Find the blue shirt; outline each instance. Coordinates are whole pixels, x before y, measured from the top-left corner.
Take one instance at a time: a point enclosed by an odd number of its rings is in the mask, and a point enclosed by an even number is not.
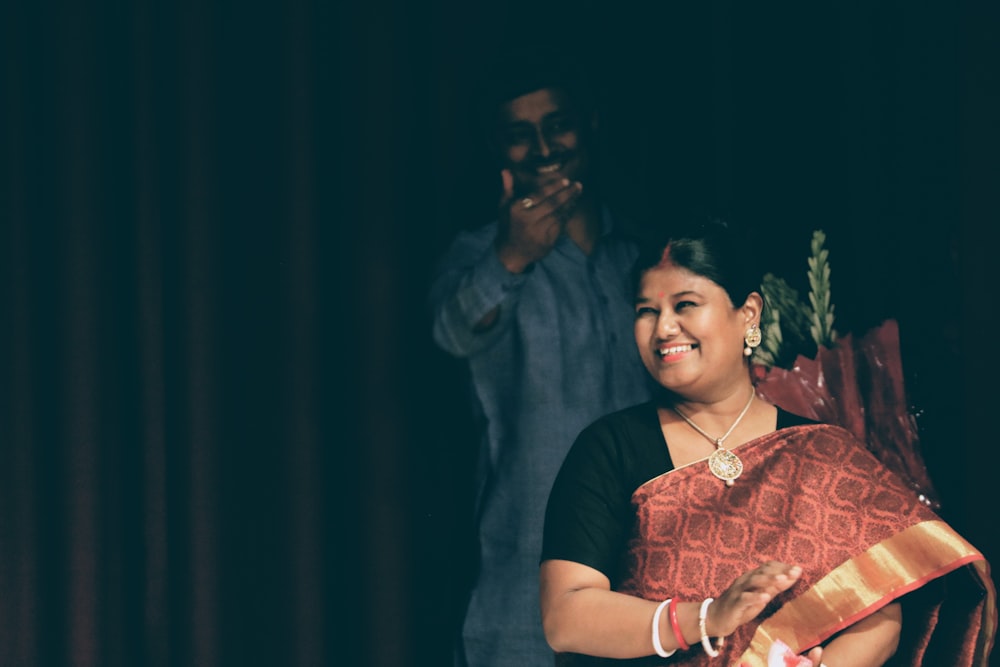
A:
[[[464,650],[470,666],[551,667],[553,656],[543,636],[539,607],[538,572],[545,508],[556,473],[577,434],[599,416],[649,399],[651,381],[640,361],[632,331],[634,297],[629,274],[637,251],[632,243],[614,233],[611,217],[605,211],[601,236],[588,257],[569,237],[562,236],[552,251],[522,274],[512,274],[500,263],[494,248],[498,226],[495,222],[457,237],[442,260],[431,289],[434,339],[441,348],[468,361],[475,408],[484,421],[476,489],[481,568],[467,611],[463,631]],[[472,327],[499,304],[499,318],[487,332],[475,333]]]

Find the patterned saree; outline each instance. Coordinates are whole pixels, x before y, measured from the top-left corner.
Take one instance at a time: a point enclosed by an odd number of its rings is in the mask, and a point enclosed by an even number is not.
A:
[[[632,498],[637,517],[625,564],[626,578],[616,589],[651,600],[698,601],[721,594],[739,575],[767,560],[802,565],[803,575],[793,588],[776,598],[753,622],[744,625],[726,639],[719,658],[710,658],[698,644],[667,659],[652,657],[623,663],[765,667],[771,643],[779,639],[800,654],[895,600],[903,605],[903,632],[897,652],[889,665],[987,666],[996,627],[995,593],[984,556],[917,499],[913,491],[865,450],[849,432],[837,426],[813,425],[782,429],[734,449],[745,469],[732,488],[712,475],[703,460],[651,479],[635,491]]]

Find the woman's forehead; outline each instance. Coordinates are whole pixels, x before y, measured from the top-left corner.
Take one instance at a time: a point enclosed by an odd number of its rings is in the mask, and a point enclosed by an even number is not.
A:
[[[721,289],[715,282],[708,278],[695,273],[670,261],[649,268],[643,275],[640,284],[640,290],[652,290],[671,294],[696,291],[701,292],[711,291],[712,288]]]

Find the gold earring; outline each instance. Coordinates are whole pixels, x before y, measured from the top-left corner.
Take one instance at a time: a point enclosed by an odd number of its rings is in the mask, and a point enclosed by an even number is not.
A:
[[[749,357],[753,354],[753,350],[760,345],[762,338],[761,330],[757,324],[751,324],[744,335],[745,345],[743,352],[745,356]]]

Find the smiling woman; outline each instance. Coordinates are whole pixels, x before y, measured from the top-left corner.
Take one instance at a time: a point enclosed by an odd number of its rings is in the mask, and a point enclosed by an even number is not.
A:
[[[541,568],[541,605],[546,636],[562,665],[585,665],[639,659],[639,664],[660,664],[661,656],[678,665],[726,664],[764,667],[773,651],[790,647],[807,664],[898,665],[987,665],[996,624],[994,593],[985,557],[914,495],[906,482],[884,466],[848,430],[792,414],[756,394],[749,362],[761,340],[759,325],[765,306],[751,240],[725,221],[700,220],[644,247],[636,264],[635,341],[642,361],[659,388],[652,400],[599,418],[579,435],[560,470],[548,501]]]

